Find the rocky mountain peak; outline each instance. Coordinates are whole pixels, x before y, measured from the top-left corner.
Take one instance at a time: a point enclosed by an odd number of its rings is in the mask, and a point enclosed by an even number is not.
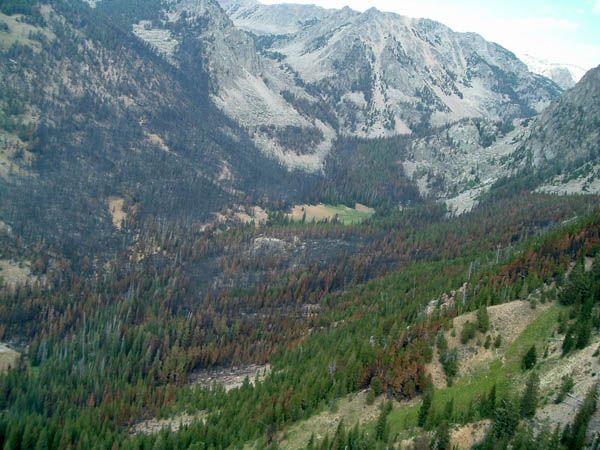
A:
[[[371,8],[362,13],[349,9],[326,9],[311,5],[278,4],[264,5],[252,0],[181,0],[170,4],[168,9],[171,22],[179,26],[171,35],[182,41],[191,36],[195,39],[211,81],[214,101],[225,113],[248,129],[255,143],[264,151],[292,169],[320,171],[336,137],[343,136],[378,138],[412,133],[467,118],[485,117],[491,120],[508,122],[538,113],[560,94],[561,89],[550,80],[534,74],[511,52],[472,33],[457,33],[441,23],[425,19],[413,19]],[[175,46],[179,55],[169,55],[175,61],[185,59],[180,46]],[[189,20],[203,18],[200,28]]]

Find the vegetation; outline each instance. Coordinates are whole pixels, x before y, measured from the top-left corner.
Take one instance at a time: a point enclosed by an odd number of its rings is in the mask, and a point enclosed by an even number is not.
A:
[[[194,38],[182,42],[191,57],[169,65],[129,33],[131,21],[162,19],[150,1],[102,0],[94,16],[83,2],[51,1],[56,15],[42,26],[57,39],[39,40],[39,48],[16,45],[0,53],[0,129],[19,136],[32,159],[32,176],[0,178],[1,259],[29,260],[35,281],[15,287],[0,285],[0,339],[17,345],[24,355],[17,367],[0,376],[0,447],[9,450],[277,448],[293,425],[336,407],[338,401],[368,388],[368,403],[384,405],[370,424],[338,423],[330,433],[300,444],[312,449],[387,448],[406,435],[420,433],[422,445],[450,449],[450,428],[485,418],[494,422],[482,448],[542,442],[549,448],[577,448],[593,412],[594,393],[590,393],[571,429],[534,434],[526,425],[540,403],[537,352],[551,335],[562,337],[564,355],[587,347],[599,326],[600,260],[597,256],[589,273],[583,259],[597,254],[600,243],[600,213],[592,213],[597,196],[559,197],[529,192],[517,183],[499,184],[472,213],[451,218],[443,205],[423,199],[395,161],[405,150],[405,138],[343,142],[327,163],[325,176],[299,176],[262,157],[244,130],[229,121],[210,103],[208,78],[198,56],[203,50]],[[550,303],[516,340],[503,342],[500,330],[491,329],[488,307],[542,293]],[[477,318],[460,329],[459,341],[466,346],[479,336],[505,356],[465,377],[459,377],[461,348],[450,348],[447,337],[455,317],[468,313]],[[192,383],[203,370],[270,363],[268,375],[233,389]],[[377,208],[375,213],[335,207],[339,219],[315,224],[307,216],[299,224],[285,215],[291,205],[306,202],[353,205],[357,201]],[[131,433],[132,427],[144,419],[181,417],[184,412],[199,419],[184,426],[147,435]],[[211,219],[210,213],[260,206],[271,213],[262,226]],[[37,17],[38,3],[14,0],[0,2],[1,12]],[[121,197],[128,216],[120,230],[114,228],[106,202],[112,195]],[[448,386],[436,389],[428,370],[436,345]],[[297,130],[289,129],[281,137],[303,141]],[[217,179],[224,166],[232,170],[232,180]],[[22,119],[30,114],[40,120],[31,126]],[[565,381],[560,393],[564,397],[573,387]]]
[[[523,357],[522,362],[522,366],[523,370],[529,370],[533,368],[536,364],[537,360],[537,354],[535,345],[533,345],[527,352]]]

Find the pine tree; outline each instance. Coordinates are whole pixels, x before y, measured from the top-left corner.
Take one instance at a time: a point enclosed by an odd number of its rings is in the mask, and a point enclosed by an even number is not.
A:
[[[493,434],[496,438],[501,439],[506,437],[510,437],[515,433],[519,420],[519,416],[518,411],[513,401],[509,399],[502,399],[495,411],[494,415],[494,419],[492,427]]]
[[[525,354],[523,357],[522,362],[522,366],[523,370],[529,370],[533,368],[536,364],[537,362],[537,354],[535,345],[533,345]]]
[[[438,334],[436,342],[440,354],[445,352],[448,348],[448,344],[443,331],[442,331],[438,333]]]
[[[49,450],[50,446],[48,434],[48,430],[44,427],[41,432],[38,438],[35,448],[35,450]]]
[[[565,398],[568,393],[571,392],[574,386],[574,382],[572,377],[569,375],[567,375],[563,377],[560,389],[555,401],[556,404],[561,403]]]
[[[440,424],[437,428],[432,440],[430,447],[433,450],[451,450],[451,443],[450,432],[448,422],[444,420]]]
[[[494,346],[495,348],[499,348],[502,344],[502,336],[499,334],[498,334],[495,339],[494,342]]]
[[[567,355],[569,353],[574,349],[576,342],[574,336],[573,337],[574,332],[573,328],[570,328],[567,332],[563,341],[562,346],[562,352],[563,356]]]
[[[383,391],[383,385],[380,377],[376,376],[374,376],[371,381],[371,389],[372,389],[375,396],[379,396]]]
[[[346,433],[343,418],[339,423],[332,443],[332,447],[336,449],[341,449],[345,447],[346,441]]]
[[[520,411],[521,417],[530,418],[534,416],[537,408],[539,392],[539,378],[535,372],[530,374],[530,375],[527,381],[525,389],[523,395],[521,399],[520,407]]]
[[[418,417],[418,426],[424,427],[427,422],[432,404],[433,400],[434,390],[431,384],[424,392],[421,406],[419,410]]]
[[[589,318],[578,321],[577,332],[575,347],[578,349],[582,349],[586,347],[589,343],[591,335],[591,322]]]
[[[584,301],[590,293],[589,281],[584,269],[583,262],[579,262],[574,267],[567,283],[560,295],[560,301],[562,304],[569,305],[578,304]]]
[[[478,310],[477,312],[478,328],[480,332],[485,333],[489,330],[490,322],[489,316],[486,305],[481,305]]]
[[[590,419],[596,410],[597,402],[597,385],[595,384],[588,392],[584,401],[575,418],[568,437],[568,445],[569,449],[577,450],[584,448],[587,429]]]
[[[387,403],[381,407],[382,409],[376,423],[375,434],[378,441],[386,442],[388,437],[388,430],[387,418],[391,410],[391,403]]]
[[[366,400],[367,405],[372,405],[375,401],[375,393],[373,388],[372,388],[368,390]]]
[[[492,412],[493,411],[494,411],[496,407],[496,385],[495,383],[492,387],[488,396],[488,401]]]
[[[453,398],[449,400],[448,400],[445,406],[444,410],[444,414],[443,416],[446,421],[451,422],[454,414],[454,400]]]
[[[593,297],[595,301],[600,301],[600,252],[595,257],[593,263],[591,272],[592,286],[593,286],[592,293]]]
[[[314,433],[312,433],[308,443],[307,446],[307,450],[314,450],[315,448],[315,437]]]

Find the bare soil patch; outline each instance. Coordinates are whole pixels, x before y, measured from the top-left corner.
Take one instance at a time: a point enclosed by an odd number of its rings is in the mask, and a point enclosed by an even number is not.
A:
[[[187,414],[185,413],[171,418],[163,419],[150,419],[137,423],[130,429],[130,433],[135,434],[155,434],[164,429],[169,429],[173,432],[177,431],[181,428],[190,425],[195,422],[203,420],[206,416],[206,412],[200,412],[196,414]]]
[[[158,148],[162,151],[166,152],[164,153],[174,154],[165,142],[163,138],[159,135],[154,133],[150,133],[146,135],[148,140],[149,141]]]
[[[203,387],[208,388],[215,384],[222,385],[226,391],[241,387],[247,377],[251,385],[258,379],[259,381],[265,378],[270,373],[270,367],[267,363],[266,365],[253,365],[242,367],[236,367],[205,370],[197,371],[190,375],[190,383],[197,384]]]
[[[108,197],[108,206],[111,216],[113,224],[117,229],[122,229],[123,223],[127,218],[127,214],[124,210],[124,199],[117,197]]]
[[[19,353],[4,344],[0,343],[0,374],[4,373],[12,368],[14,368],[16,365],[20,356]]]
[[[13,288],[27,284],[27,282],[35,280],[35,277],[31,275],[30,264],[28,261],[24,262],[18,262],[11,260],[0,260],[0,278],[2,278],[6,286]]]
[[[551,349],[549,358],[542,368],[540,378],[540,388],[548,403],[537,411],[536,421],[540,426],[545,424],[553,427],[557,425],[563,426],[574,418],[587,392],[594,383],[598,383],[598,376],[600,372],[600,359],[594,355],[600,343],[600,338],[596,337],[593,344],[564,358],[561,357],[560,342],[556,341]],[[564,401],[558,404],[553,403],[563,379],[567,374],[573,378],[574,386],[572,393],[566,396]],[[597,411],[593,418],[600,425],[600,412]]]
[[[451,436],[452,445],[461,450],[467,450],[472,448],[476,444],[483,440],[490,426],[491,421],[487,420],[481,421],[465,425],[457,428],[452,431]]]

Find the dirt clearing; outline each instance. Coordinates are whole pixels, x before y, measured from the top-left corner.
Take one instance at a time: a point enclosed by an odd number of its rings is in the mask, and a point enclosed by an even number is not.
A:
[[[18,262],[11,260],[0,260],[0,277],[6,286],[13,288],[27,284],[27,282],[32,282],[36,279],[31,273],[29,262]]]
[[[0,374],[4,373],[10,369],[15,367],[18,361],[19,357],[19,353],[0,342]]]
[[[295,221],[302,221],[303,219],[308,222],[330,221],[337,217],[339,221],[346,225],[359,223],[367,219],[373,215],[375,211],[371,208],[357,203],[353,209],[344,205],[333,206],[320,203],[316,205],[295,205],[288,217]]]
[[[190,375],[190,383],[197,384],[203,387],[208,388],[215,384],[221,385],[228,391],[242,386],[246,377],[252,385],[258,379],[259,381],[265,378],[270,373],[270,365],[252,365],[239,368],[235,367],[231,368],[214,369],[198,371]]]
[[[108,203],[109,213],[111,214],[112,222],[115,227],[120,230],[123,226],[123,222],[127,219],[127,214],[124,210],[124,199],[117,197],[108,197]]]

